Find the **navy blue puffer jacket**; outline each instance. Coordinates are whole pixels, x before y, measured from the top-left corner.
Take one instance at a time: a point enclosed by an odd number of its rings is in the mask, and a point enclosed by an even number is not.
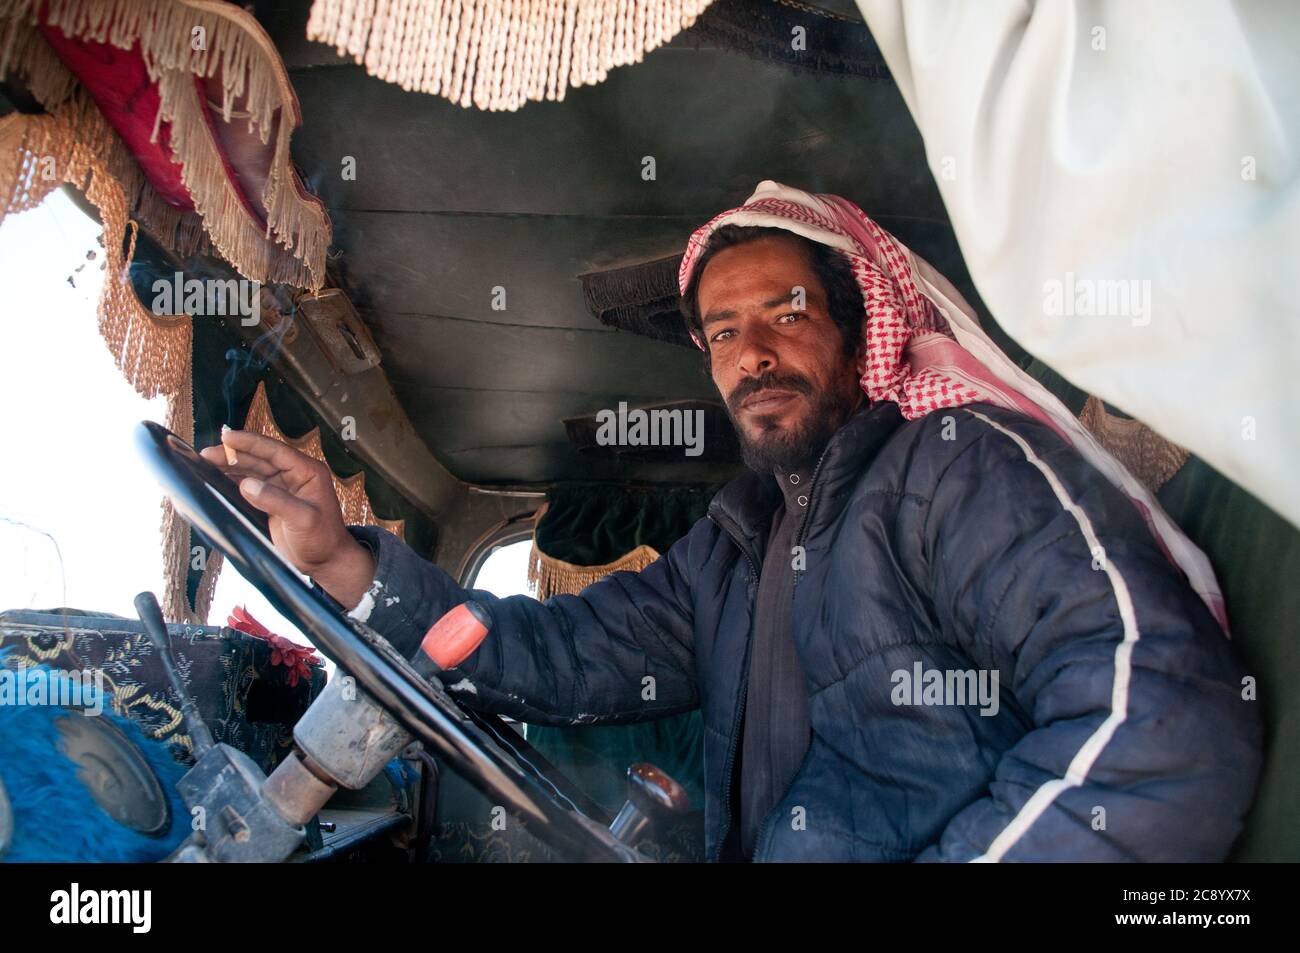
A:
[[[1261,720],[1253,700],[1243,699],[1243,672],[1212,616],[1158,547],[1132,503],[1046,426],[990,405],[977,404],[905,422],[892,402],[859,411],[831,440],[812,477],[808,511],[797,538],[793,636],[808,684],[813,740],[791,787],[766,819],[753,859],[841,861],[972,860],[1220,860],[1228,853],[1249,806],[1260,766]],[[700,706],[705,720],[706,855],[715,859],[732,824],[731,785],[747,672],[751,619],[770,517],[781,501],[774,478],[748,473],[725,487],[690,533],[641,573],[615,573],[574,596],[500,599],[464,589],[384,532],[353,529],[378,552],[369,623],[408,654],[439,615],[468,597],[487,601],[495,624],[481,647],[447,681],[463,701],[534,724],[614,723],[665,716]]]

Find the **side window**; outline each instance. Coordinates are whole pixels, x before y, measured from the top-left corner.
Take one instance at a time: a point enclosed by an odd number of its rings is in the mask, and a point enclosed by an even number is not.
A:
[[[495,547],[482,563],[469,584],[470,588],[483,589],[499,597],[505,597],[518,594],[533,595],[527,580],[528,559],[531,549],[531,539],[525,539]]]

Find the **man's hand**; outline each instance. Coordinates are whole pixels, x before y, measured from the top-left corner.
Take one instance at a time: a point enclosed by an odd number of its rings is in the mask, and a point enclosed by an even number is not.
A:
[[[344,607],[357,606],[370,584],[375,570],[371,553],[347,532],[329,470],[327,466],[276,440],[245,431],[225,431],[221,441],[237,454],[237,463],[230,465],[221,446],[202,449],[201,456],[238,482],[241,496],[268,515],[272,541],[277,549],[301,572],[310,576]]]

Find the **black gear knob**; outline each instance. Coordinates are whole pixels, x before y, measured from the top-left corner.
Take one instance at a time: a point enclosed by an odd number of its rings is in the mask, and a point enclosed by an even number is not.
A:
[[[628,799],[610,826],[611,833],[623,843],[633,847],[645,834],[651,825],[666,818],[685,813],[689,808],[689,799],[684,788],[670,776],[653,764],[642,762],[631,765],[628,770]]]

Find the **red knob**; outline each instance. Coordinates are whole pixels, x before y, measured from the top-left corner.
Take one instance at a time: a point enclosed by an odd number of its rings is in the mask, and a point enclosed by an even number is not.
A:
[[[427,632],[421,644],[421,651],[443,669],[452,668],[460,664],[474,652],[488,634],[490,618],[484,608],[473,602],[468,602],[457,606],[440,618]]]

